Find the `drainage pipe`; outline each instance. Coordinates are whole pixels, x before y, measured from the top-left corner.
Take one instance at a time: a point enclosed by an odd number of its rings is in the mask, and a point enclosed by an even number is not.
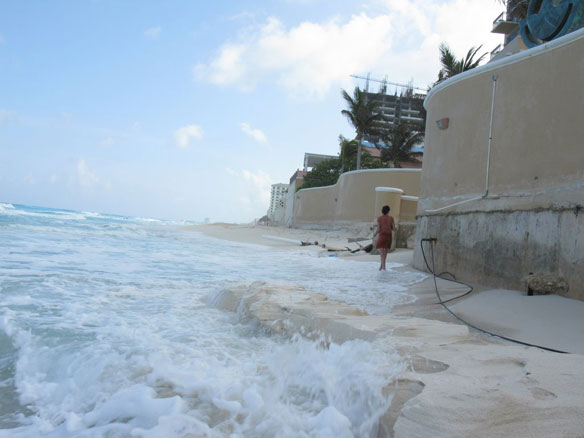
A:
[[[492,95],[491,110],[489,126],[488,151],[487,158],[486,177],[484,198],[488,195],[489,178],[490,166],[491,148],[492,142],[492,132],[494,113],[494,106],[496,89],[497,79],[497,75],[496,73],[492,75],[493,86],[492,89]]]

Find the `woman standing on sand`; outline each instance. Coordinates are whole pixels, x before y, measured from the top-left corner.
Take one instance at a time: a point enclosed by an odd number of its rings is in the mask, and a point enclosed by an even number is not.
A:
[[[386,270],[386,260],[388,252],[392,244],[392,231],[396,231],[396,228],[393,216],[389,215],[390,207],[386,205],[382,207],[382,215],[377,218],[377,230],[376,232],[379,236],[377,240],[376,247],[379,251],[381,260],[379,270]]]

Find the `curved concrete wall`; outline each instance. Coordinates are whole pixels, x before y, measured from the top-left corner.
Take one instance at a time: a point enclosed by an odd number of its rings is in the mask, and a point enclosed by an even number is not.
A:
[[[331,186],[298,190],[294,200],[294,214],[293,225],[296,226],[304,224],[339,225],[350,223],[370,223],[380,214],[375,211],[375,202],[376,196],[375,187],[393,187],[403,189],[404,195],[419,196],[421,169],[369,169],[365,170],[348,172],[341,175],[337,184]]]
[[[485,189],[491,108],[493,100],[493,75],[497,76],[493,111],[491,153],[489,171],[489,192],[493,202],[496,195],[515,197],[511,202],[490,203],[496,208],[517,207],[550,206],[550,201],[572,200],[574,192],[582,193],[584,171],[584,32],[577,32],[549,44],[525,51],[453,78],[431,92],[425,103],[428,112],[424,160],[428,165],[423,166],[421,198],[418,211],[437,208],[484,193]],[[444,118],[450,118],[448,129],[440,130],[434,122]],[[522,194],[537,195],[537,199],[520,199]],[[553,196],[539,196],[551,191]],[[465,209],[475,209],[475,205],[469,205]]]
[[[421,194],[418,207],[418,237],[438,237],[437,255],[439,270],[451,270],[485,283],[520,288],[524,277],[530,272],[567,277],[570,285],[568,296],[584,298],[584,214],[578,214],[584,203],[584,31],[578,31],[547,44],[486,65],[455,77],[432,90],[425,103],[428,112]],[[434,121],[449,118],[449,128],[440,130]],[[466,263],[474,244],[473,266]],[[416,267],[423,267],[420,254],[415,254]],[[537,254],[546,253],[548,257],[533,256],[535,246]],[[523,258],[521,266],[513,261]],[[517,216],[518,211],[529,213]]]
[[[400,217],[400,221],[405,222],[416,222],[416,214],[418,202],[418,197],[410,196],[401,196]]]

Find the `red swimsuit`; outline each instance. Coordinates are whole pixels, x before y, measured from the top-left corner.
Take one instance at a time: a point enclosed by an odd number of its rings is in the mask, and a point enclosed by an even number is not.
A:
[[[378,232],[379,236],[377,241],[376,248],[385,248],[390,249],[392,244],[392,230],[394,227],[394,218],[389,215],[382,215],[377,218],[378,228]]]

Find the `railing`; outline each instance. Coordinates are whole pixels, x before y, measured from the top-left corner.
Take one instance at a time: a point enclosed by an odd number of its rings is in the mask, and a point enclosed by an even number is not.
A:
[[[502,11],[498,17],[493,21],[493,26],[499,22],[502,21],[506,21],[506,13],[504,10],[503,13]]]
[[[518,22],[519,20],[518,18],[514,17],[507,17],[506,11],[502,11],[493,22],[493,28],[497,23],[502,22]]]
[[[490,58],[492,59],[495,55],[501,51],[503,45],[499,44],[490,52]]]
[[[493,21],[493,25],[494,25],[500,21],[505,21],[505,16],[506,14],[504,10],[503,13],[502,11],[498,17]]]

